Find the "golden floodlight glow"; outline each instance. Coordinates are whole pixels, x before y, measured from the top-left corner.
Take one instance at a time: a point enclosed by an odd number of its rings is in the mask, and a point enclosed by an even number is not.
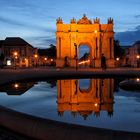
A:
[[[45,56],[44,60],[46,61],[47,59]]]
[[[53,60],[54,59],[51,59],[51,63]]]
[[[20,87],[19,86],[19,84],[15,83],[14,86],[16,88]]]
[[[58,18],[56,22],[56,39],[57,37],[56,46],[57,50],[56,63],[56,67],[62,67],[63,69],[66,60],[64,56],[68,57],[70,61],[68,62],[70,67],[75,67],[77,70],[77,66],[78,62],[77,58],[79,55],[79,49],[81,45],[85,45],[89,47],[90,48],[89,52],[91,57],[90,57],[93,61],[93,56],[97,56],[95,62],[90,64],[91,67],[97,67],[97,68],[101,67],[100,60],[100,56],[103,51],[104,53],[104,54],[108,60],[108,67],[115,67],[114,50],[114,41],[113,43],[114,35],[114,28],[113,19],[109,18],[107,23],[105,24],[100,24],[100,19],[98,18],[94,19],[93,23],[85,14],[81,19],[77,20],[74,18],[70,20],[70,23],[64,24],[62,18]],[[72,37],[69,37],[70,34],[72,34]],[[95,41],[92,41],[94,37]],[[110,40],[110,43],[108,43],[108,40]],[[108,48],[113,48],[109,50],[108,49]]]
[[[97,30],[95,30],[94,32],[96,35],[97,31]]]

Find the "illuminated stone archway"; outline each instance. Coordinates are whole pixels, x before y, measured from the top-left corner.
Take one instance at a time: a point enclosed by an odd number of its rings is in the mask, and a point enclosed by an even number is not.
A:
[[[113,19],[109,18],[107,24],[100,24],[100,19],[96,18],[93,22],[86,17],[86,15],[84,15],[78,22],[77,20],[73,18],[70,22],[70,24],[63,24],[63,22],[61,18],[57,19],[57,23],[56,24],[57,28],[56,33],[56,39],[57,55],[56,66],[59,67],[64,67],[65,65],[65,61],[68,61],[68,66],[72,67],[76,67],[76,62],[78,47],[82,44],[84,44],[90,47],[90,63],[91,67],[101,67],[100,60],[102,52],[105,56],[107,61],[107,67],[114,67],[114,38],[113,23]]]

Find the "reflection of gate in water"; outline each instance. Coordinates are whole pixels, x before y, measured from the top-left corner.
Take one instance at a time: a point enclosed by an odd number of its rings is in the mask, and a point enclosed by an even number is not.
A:
[[[90,80],[90,85],[88,89],[81,89],[79,86],[79,81],[77,80],[58,80],[57,82],[58,86],[58,97],[57,95],[58,111],[59,115],[63,115],[64,111],[70,111],[73,113],[71,114],[75,116],[78,114],[82,115],[84,118],[85,119],[90,114],[94,113],[95,116],[100,116],[100,111],[107,111],[109,116],[112,116],[113,114],[113,108],[114,98],[113,94],[114,88],[114,80],[112,79],[94,79]]]

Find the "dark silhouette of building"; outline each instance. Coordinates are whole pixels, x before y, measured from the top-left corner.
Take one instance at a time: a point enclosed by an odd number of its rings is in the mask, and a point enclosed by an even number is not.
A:
[[[50,47],[46,49],[38,49],[39,60],[39,64],[42,65],[52,65],[50,66],[55,65],[56,55],[56,46],[52,44],[50,44]]]
[[[34,59],[34,54],[38,53],[37,52],[37,49],[35,48],[23,39],[19,37],[7,37],[5,40],[1,40],[0,42],[5,58],[5,60],[4,61],[6,65],[7,63],[12,66],[15,65],[15,58],[16,60],[16,65],[20,67],[24,67],[22,66],[28,67],[33,65]],[[14,56],[14,54],[16,51],[16,56]]]
[[[125,59],[124,64],[127,66],[136,67],[140,67],[140,40],[138,41],[136,41],[133,45],[126,48],[125,49],[125,56],[124,61]]]

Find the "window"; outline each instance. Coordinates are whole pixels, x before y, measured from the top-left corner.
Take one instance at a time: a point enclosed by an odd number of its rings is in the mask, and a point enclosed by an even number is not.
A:
[[[6,63],[7,66],[11,66],[12,65],[11,60],[7,60]]]

